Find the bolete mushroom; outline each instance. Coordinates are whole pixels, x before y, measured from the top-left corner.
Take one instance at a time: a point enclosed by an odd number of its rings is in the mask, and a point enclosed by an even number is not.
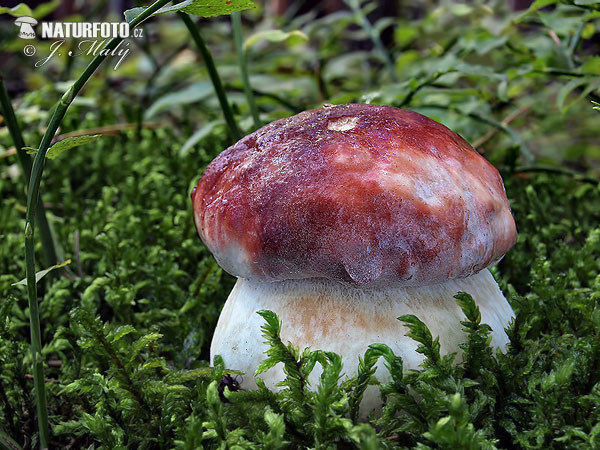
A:
[[[342,356],[347,375],[355,374],[359,359],[371,343],[385,343],[404,359],[404,369],[416,368],[422,361],[415,342],[404,334],[409,330],[396,318],[405,314],[416,314],[440,340],[442,353],[457,352],[465,338],[459,322],[465,317],[453,296],[462,290],[471,294],[481,310],[482,321],[492,326],[492,345],[501,348],[509,342],[504,330],[514,314],[487,267],[498,262],[516,241],[516,230],[500,174],[459,135],[419,113],[383,106],[352,104],[323,107],[273,122],[246,137],[220,154],[207,168],[192,195],[197,232],[223,269],[239,278],[222,311],[211,345],[211,359],[219,353],[228,367],[245,372],[242,388],[255,386],[252,376],[266,349],[261,336],[262,319],[256,312],[265,309],[274,311],[283,322],[282,339],[298,347],[334,351]],[[284,378],[281,366],[260,375],[271,388]],[[376,390],[367,391],[361,408],[364,412],[381,405]],[[380,366],[376,375],[381,382],[387,380],[388,373]],[[315,386],[319,376],[317,370],[309,381]]]

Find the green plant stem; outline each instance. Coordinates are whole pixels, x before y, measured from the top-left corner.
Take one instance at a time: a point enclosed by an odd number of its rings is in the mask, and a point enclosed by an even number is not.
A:
[[[242,29],[241,12],[235,12],[231,14],[235,46],[239,63],[245,94],[249,105],[255,128],[259,128],[261,124],[255,98],[250,83],[248,71],[248,65],[247,56],[243,46],[243,36]]]
[[[232,138],[236,141],[242,138],[242,134],[235,120],[215,64],[211,54],[194,21],[186,14],[178,11],[177,13],[188,29],[192,38],[197,46],[200,53],[204,61],[215,90],[227,124]]]
[[[364,13],[360,6],[360,0],[345,0],[346,4],[350,7],[356,18],[359,24],[367,33],[371,39],[375,47],[381,55],[387,70],[392,81],[397,82],[397,77],[393,62],[391,57],[380,38],[377,32]]]
[[[576,181],[584,182],[596,185],[600,185],[600,180],[586,175],[570,169],[562,167],[558,167],[539,165],[533,166],[523,166],[514,168],[514,173],[529,173],[533,172],[555,174],[559,175],[563,175],[572,177]]]
[[[25,231],[25,250],[27,289],[29,303],[31,343],[33,359],[33,372],[39,434],[40,448],[48,448],[49,439],[47,406],[43,364],[41,354],[42,346],[38,304],[34,247],[34,239],[35,221],[38,209],[39,189],[42,177],[47,151],[55,134],[71,103],[88,80],[108,55],[108,53],[118,45],[122,38],[116,37],[109,41],[93,59],[67,92],[62,97],[56,106],[52,115],[46,131],[41,140],[32,167],[27,195],[27,207]],[[133,28],[149,17],[160,8],[171,0],[157,0],[130,22],[130,27]]]
[[[409,91],[405,97],[398,105],[399,109],[403,107],[410,104],[417,93],[422,89],[430,85],[436,81],[442,76],[456,71],[453,69],[448,70],[439,72],[437,71],[428,76]]]
[[[3,76],[0,72],[0,103],[5,122],[15,146],[17,154],[26,185],[29,184],[32,165],[31,158],[23,149],[25,143],[4,82]],[[43,246],[44,258],[45,265],[49,267],[57,263],[58,259],[53,238],[47,218],[43,203],[41,203],[37,211],[36,218],[40,228],[40,234]]]
[[[569,55],[571,59],[571,63],[574,54],[577,49],[578,46],[581,41],[581,37],[586,24],[583,21],[578,27],[578,28],[575,35],[573,36],[569,45]]]
[[[424,104],[419,106],[423,108],[429,108],[447,110],[468,117],[496,128],[500,131],[505,133],[518,145],[520,153],[526,163],[533,165],[535,162],[535,157],[528,148],[525,143],[513,129],[506,125],[493,119],[481,115],[473,112],[466,113],[458,108],[453,106],[447,105]]]
[[[259,90],[255,88],[252,88],[252,92],[254,96],[269,98],[279,103],[283,106],[287,108],[295,114],[302,112],[305,108],[299,105],[296,105],[290,102],[281,96],[272,93]],[[226,84],[225,86],[228,91],[243,92],[243,87],[237,84]]]
[[[0,428],[0,448],[4,450],[22,450],[22,447],[13,439],[5,433]]]

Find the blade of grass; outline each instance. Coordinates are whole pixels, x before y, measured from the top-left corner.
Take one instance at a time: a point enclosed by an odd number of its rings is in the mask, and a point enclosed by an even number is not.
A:
[[[48,448],[49,437],[47,404],[44,375],[43,361],[41,357],[41,333],[38,304],[34,247],[34,238],[35,220],[37,215],[40,183],[42,178],[46,153],[59,126],[73,100],[99,66],[114,48],[118,45],[122,38],[116,37],[111,39],[93,59],[67,92],[62,97],[55,107],[47,128],[38,147],[38,151],[33,162],[27,195],[27,207],[25,231],[25,250],[27,286],[30,315],[30,322],[31,344],[33,359],[33,370],[40,448]],[[130,22],[130,27],[135,27],[171,0],[157,0]]]
[[[242,29],[241,12],[234,12],[231,16],[235,45],[243,83],[244,91],[249,105],[255,128],[259,128],[261,124],[260,123],[259,113],[257,108],[255,98],[250,83],[248,71],[248,65],[247,56],[243,46],[243,36]]]
[[[345,2],[350,8],[354,14],[358,23],[369,36],[375,47],[380,54],[381,58],[382,58],[387,70],[392,81],[397,82],[397,77],[393,62],[391,57],[380,38],[377,32],[361,8],[360,4],[360,0],[345,0]]]
[[[22,450],[22,447],[13,439],[0,429],[0,448],[4,450]]]
[[[219,75],[211,53],[204,41],[195,22],[186,14],[178,11],[177,14],[185,24],[201,55],[204,61],[215,90],[227,124],[229,129],[230,134],[234,141],[241,139],[242,134],[235,120]]]
[[[31,158],[22,148],[26,146],[11,102],[5,86],[3,75],[0,72],[0,105],[8,129],[15,147],[17,154],[25,180],[25,185],[29,184],[32,165]],[[44,261],[46,266],[50,266],[56,263],[58,259],[53,238],[47,218],[44,206],[41,202],[37,211],[36,218],[39,225],[44,255]]]

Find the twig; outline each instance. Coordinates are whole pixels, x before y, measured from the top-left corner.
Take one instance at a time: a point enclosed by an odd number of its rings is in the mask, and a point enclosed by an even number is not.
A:
[[[45,382],[54,383],[59,383],[59,380],[55,379],[47,378],[44,379]],[[25,378],[28,379],[34,379],[34,376],[30,374],[25,374]]]
[[[548,166],[540,165],[535,165],[533,166],[524,166],[518,167],[514,169],[514,173],[522,173],[537,172],[570,176],[574,179],[578,181],[589,183],[596,185],[600,184],[600,179],[597,179],[567,168],[561,167]]]
[[[479,149],[479,147],[496,135],[500,131],[498,128],[494,128],[489,130],[485,135],[478,139],[472,144],[474,148]],[[500,122],[505,127],[511,123],[511,122],[527,112],[530,108],[530,106],[525,106],[507,116],[505,119]]]
[[[13,155],[17,154],[16,148],[15,147],[11,147],[4,152],[2,153],[0,153],[0,159],[6,158]]]
[[[74,132],[65,133],[60,135],[55,138],[56,141],[62,140],[66,138],[82,136],[91,134],[112,135],[110,136],[118,135],[119,133],[124,131],[135,130],[138,124],[126,123],[124,124],[118,124],[110,125],[94,128],[72,131]],[[142,124],[143,128],[154,129],[161,127],[163,124],[156,122]]]
[[[559,37],[558,36],[552,29],[550,32],[549,30],[549,34],[551,38],[557,46],[562,46],[562,44]]]

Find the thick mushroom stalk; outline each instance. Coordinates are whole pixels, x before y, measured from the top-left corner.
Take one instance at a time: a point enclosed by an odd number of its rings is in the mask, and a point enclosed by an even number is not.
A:
[[[516,229],[499,172],[461,137],[444,126],[418,113],[377,105],[340,105],[324,107],[271,123],[226,149],[208,166],[192,195],[195,222],[199,235],[222,268],[240,278],[220,317],[212,346],[212,355],[221,354],[230,368],[246,371],[245,383],[252,383],[251,376],[265,349],[260,334],[261,320],[255,312],[263,308],[276,312],[284,324],[282,337],[297,346],[334,351],[343,356],[347,375],[355,374],[359,359],[371,343],[386,343],[404,359],[406,368],[417,368],[421,358],[397,316],[413,313],[429,326],[433,334],[439,336],[443,351],[456,351],[463,338],[460,322],[463,316],[453,296],[459,291],[470,292],[481,309],[483,320],[493,327],[493,344],[502,348],[508,340],[503,330],[514,314],[486,268],[498,262],[516,241]],[[283,376],[274,369],[263,376],[272,385]],[[377,395],[368,393],[363,410],[377,405]]]
[[[405,370],[417,369],[424,357],[416,351],[417,343],[405,335],[409,330],[396,318],[406,314],[415,314],[428,326],[434,337],[439,335],[442,354],[457,352],[460,358],[461,351],[458,345],[466,340],[459,323],[465,317],[453,296],[460,291],[469,292],[479,307],[483,321],[492,327],[491,345],[503,349],[508,342],[504,329],[513,317],[512,310],[489,271],[484,270],[469,277],[428,286],[413,287],[363,288],[349,287],[338,282],[322,279],[289,280],[278,282],[255,281],[239,278],[223,309],[215,331],[211,347],[211,359],[221,354],[227,366],[245,372],[242,388],[256,388],[253,375],[266,350],[261,334],[262,319],[256,312],[264,309],[271,310],[278,315],[283,324],[281,337],[284,343],[290,342],[297,347],[334,351],[343,357],[346,376],[355,376],[359,361],[371,343],[384,343],[403,359]],[[368,388],[361,404],[361,414],[363,418],[371,411],[381,408],[381,401],[377,388]],[[280,365],[261,375],[267,386],[272,388],[286,377]],[[381,382],[388,382],[389,375],[381,360],[375,376]],[[310,375],[309,382],[313,387],[317,387],[320,371],[317,367]]]

